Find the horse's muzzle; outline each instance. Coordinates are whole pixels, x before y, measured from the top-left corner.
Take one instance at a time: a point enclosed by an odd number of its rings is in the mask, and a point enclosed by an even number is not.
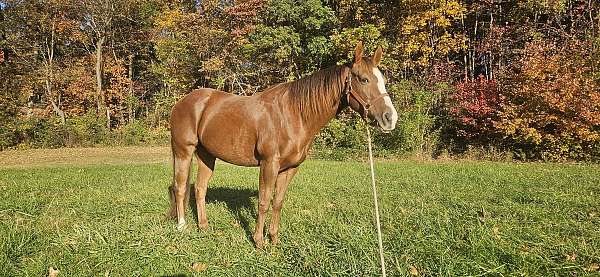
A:
[[[395,129],[398,118],[398,117],[397,113],[393,107],[391,108],[386,108],[380,115],[376,115],[375,118],[378,126],[381,130],[381,131],[385,133],[389,133]]]

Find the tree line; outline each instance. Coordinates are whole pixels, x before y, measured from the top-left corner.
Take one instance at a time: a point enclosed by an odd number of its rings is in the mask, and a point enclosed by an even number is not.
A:
[[[459,153],[473,149],[495,149],[524,160],[597,160],[600,156],[600,2],[591,0],[378,0],[370,1],[348,0],[198,0],[194,1],[138,0],[0,0],[0,148],[73,146],[117,142],[132,143],[167,141],[167,119],[173,102],[197,87],[210,87],[242,95],[250,95],[276,83],[298,79],[316,70],[349,60],[356,42],[363,41],[368,51],[382,44],[386,52],[381,67],[386,76],[388,89],[401,115],[399,130],[390,135],[376,137],[378,147],[398,153]],[[318,138],[317,144],[326,147],[354,148],[360,143],[362,127],[347,113],[326,128]]]

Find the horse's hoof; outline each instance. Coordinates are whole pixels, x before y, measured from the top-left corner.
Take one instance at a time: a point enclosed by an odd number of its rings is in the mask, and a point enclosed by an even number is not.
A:
[[[264,251],[265,247],[264,249],[264,242],[262,241],[258,242],[255,242],[255,246],[258,251]]]
[[[184,221],[178,223],[176,228],[177,228],[178,231],[182,231],[184,230],[186,226],[186,222]]]
[[[203,231],[207,231],[209,227],[208,223],[199,223],[198,226],[199,229]]]
[[[278,237],[271,237],[271,243],[272,245],[276,245],[280,244],[280,241]]]
[[[261,238],[253,237],[256,249],[259,250],[264,250],[264,242],[263,238]]]

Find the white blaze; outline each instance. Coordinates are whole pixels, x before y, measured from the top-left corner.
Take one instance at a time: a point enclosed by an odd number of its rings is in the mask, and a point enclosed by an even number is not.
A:
[[[398,115],[396,110],[394,107],[390,97],[389,96],[385,96],[384,98],[384,102],[387,107],[392,111],[392,119],[391,117],[392,125],[392,129],[395,128],[398,119]],[[377,86],[380,93],[383,94],[387,93],[385,86],[384,79],[382,74],[379,69],[375,68],[373,68],[373,74],[376,76],[377,80]]]

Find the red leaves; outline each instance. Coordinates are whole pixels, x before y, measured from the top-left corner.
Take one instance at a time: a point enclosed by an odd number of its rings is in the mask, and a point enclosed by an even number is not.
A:
[[[459,134],[469,139],[474,138],[479,138],[489,135],[493,130],[493,124],[497,117],[497,113],[500,106],[500,96],[498,90],[498,86],[495,80],[488,80],[483,75],[474,80],[466,80],[455,85],[455,91],[450,97],[452,103],[450,109],[450,114],[458,123],[464,127]]]
[[[537,38],[527,44],[522,51],[518,52],[513,61],[505,71],[495,71],[499,81],[489,80],[481,76],[474,80],[465,80],[455,85],[455,92],[450,95],[449,115],[454,119],[457,134],[471,143],[485,144],[491,138],[500,138],[503,144],[514,150],[523,151],[527,158],[542,159],[581,159],[585,155],[593,155],[589,150],[600,143],[600,85],[598,81],[600,62],[590,57],[595,55],[589,51],[594,48],[589,40],[573,38],[563,42],[542,38]]]

